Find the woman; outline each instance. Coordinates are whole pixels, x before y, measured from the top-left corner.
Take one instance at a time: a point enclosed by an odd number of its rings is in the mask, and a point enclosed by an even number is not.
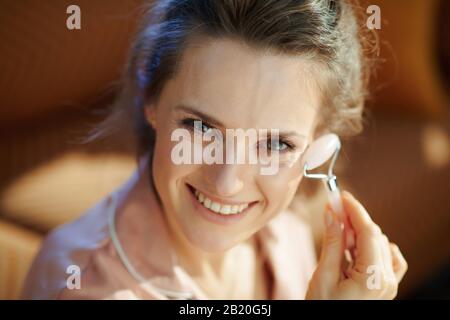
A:
[[[365,43],[361,41],[354,11],[349,1],[311,0],[243,0],[203,1],[174,0],[157,2],[144,19],[132,50],[122,92],[111,115],[101,126],[96,137],[117,131],[124,135],[132,131],[140,164],[129,181],[100,202],[77,221],[61,227],[48,236],[30,271],[24,290],[24,298],[153,299],[359,299],[372,298],[393,299],[406,269],[406,263],[397,247],[391,244],[360,203],[348,193],[343,192],[343,206],[352,230],[342,230],[340,217],[328,208],[325,217],[326,230],[321,254],[317,263],[308,227],[290,207],[302,179],[303,153],[310,143],[325,132],[354,133],[359,130],[367,80],[368,61],[363,54]],[[248,153],[265,151],[271,160],[274,156],[279,160],[276,172],[268,175],[261,174],[261,164],[235,161],[219,163],[173,161],[178,141],[173,140],[175,132],[188,133],[187,146],[208,147],[208,141],[191,141],[192,134],[223,136],[230,130],[276,130],[279,134],[262,139],[258,136],[256,145],[243,140]],[[346,234],[350,231],[356,234],[356,245],[352,250],[354,262],[344,269]],[[369,286],[372,266],[378,267],[380,279],[377,286]]]

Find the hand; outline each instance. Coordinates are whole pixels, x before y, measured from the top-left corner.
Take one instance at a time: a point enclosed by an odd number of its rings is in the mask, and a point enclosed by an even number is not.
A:
[[[388,238],[382,232],[379,226],[374,223],[362,205],[349,192],[342,192],[342,198],[345,215],[351,230],[343,230],[341,218],[328,207],[325,216],[326,229],[323,242],[322,250],[318,265],[309,284],[306,299],[392,299],[396,297],[398,286],[407,270],[407,264],[398,247],[394,244],[389,242]],[[355,234],[355,247],[349,249],[353,260],[350,264],[346,263],[345,255],[346,245],[346,235],[349,231]]]

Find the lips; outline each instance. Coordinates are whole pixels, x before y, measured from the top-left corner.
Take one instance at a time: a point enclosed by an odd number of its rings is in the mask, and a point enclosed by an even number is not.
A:
[[[214,200],[209,197],[205,194],[200,191],[189,185],[188,186],[191,192],[196,199],[198,204],[212,212],[219,215],[224,216],[236,216],[246,211],[251,206],[256,203],[256,201],[252,202],[247,202],[233,203]]]

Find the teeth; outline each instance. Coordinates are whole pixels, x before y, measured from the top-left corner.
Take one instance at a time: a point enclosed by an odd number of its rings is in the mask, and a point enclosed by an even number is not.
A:
[[[220,204],[216,202],[212,202],[211,207],[210,209],[215,212],[218,213],[219,213],[221,208]]]
[[[248,207],[248,204],[243,204],[239,206],[239,211],[242,211]]]
[[[203,203],[204,206],[209,209],[211,208],[211,204],[212,202],[209,198],[205,198],[204,202]]]
[[[204,207],[211,210],[211,211],[225,215],[234,214],[240,213],[248,207],[248,202],[247,204],[235,205],[220,204],[220,203],[213,201],[205,196],[205,195],[197,190],[194,191],[195,195],[200,203],[202,203]]]
[[[220,213],[223,214],[230,214],[231,210],[231,206],[229,205],[225,205],[221,207]]]

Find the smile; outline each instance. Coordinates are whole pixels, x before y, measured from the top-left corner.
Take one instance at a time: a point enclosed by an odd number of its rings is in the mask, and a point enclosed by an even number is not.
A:
[[[215,201],[211,199],[203,193],[193,187],[189,185],[189,188],[197,200],[199,204],[205,208],[218,214],[226,216],[231,215],[237,215],[245,211],[250,207],[257,202],[233,203],[227,203]]]

